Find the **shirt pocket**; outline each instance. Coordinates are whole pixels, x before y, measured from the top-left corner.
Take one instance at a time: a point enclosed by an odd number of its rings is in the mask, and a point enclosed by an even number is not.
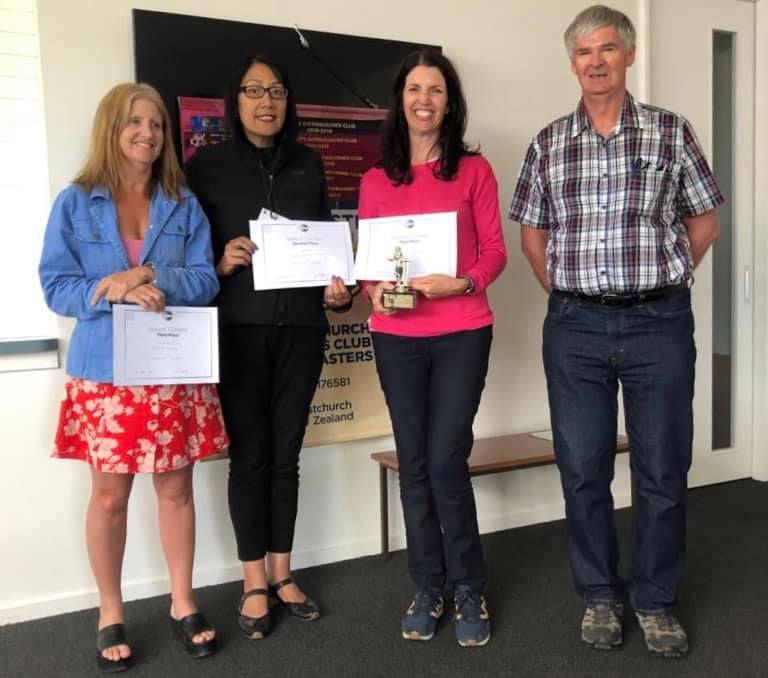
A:
[[[631,216],[639,217],[645,225],[657,228],[665,226],[674,221],[674,201],[681,170],[679,163],[657,158],[637,158],[632,166],[626,188],[626,212]]]
[[[115,259],[112,245],[101,229],[90,220],[73,220],[73,230],[76,242],[81,266],[87,279],[98,279],[110,274],[119,268]]]
[[[164,224],[158,237],[155,243],[148,259],[154,263],[176,267],[182,267],[185,262],[185,248],[187,232],[184,224],[178,221],[173,220]]]

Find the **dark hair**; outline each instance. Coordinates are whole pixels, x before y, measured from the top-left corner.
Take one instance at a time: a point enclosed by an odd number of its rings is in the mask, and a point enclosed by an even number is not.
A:
[[[231,80],[227,89],[225,100],[225,113],[228,126],[234,135],[242,140],[247,140],[239,114],[238,101],[242,79],[250,68],[255,64],[262,64],[270,69],[276,77],[288,90],[285,121],[282,128],[275,136],[275,145],[295,141],[298,133],[298,121],[295,102],[295,96],[291,85],[284,71],[265,55],[257,54],[248,56],[241,64]]]
[[[478,151],[470,149],[464,141],[467,118],[467,106],[458,74],[450,60],[434,49],[426,49],[411,53],[402,62],[393,84],[392,93],[392,104],[382,127],[381,151],[382,157],[380,164],[384,169],[389,179],[396,185],[412,182],[409,133],[403,107],[403,93],[406,79],[411,70],[419,65],[439,68],[445,80],[447,91],[447,104],[446,113],[441,125],[437,145],[440,150],[440,159],[434,163],[433,172],[435,177],[442,180],[451,180],[456,176],[461,155],[474,155]]]

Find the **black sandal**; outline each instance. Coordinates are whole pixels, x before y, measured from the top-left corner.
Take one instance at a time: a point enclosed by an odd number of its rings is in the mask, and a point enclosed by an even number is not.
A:
[[[170,616],[171,624],[175,635],[183,645],[187,654],[192,657],[198,659],[213,655],[216,651],[216,636],[210,640],[199,643],[194,642],[193,637],[205,631],[212,631],[213,627],[208,622],[202,613],[196,612],[177,620]]]
[[[310,621],[318,619],[321,615],[319,607],[310,597],[305,595],[305,600],[299,603],[283,601],[278,594],[279,590],[286,586],[294,583],[293,578],[289,577],[270,586],[271,591],[274,596],[286,609],[290,615],[304,621]]]
[[[266,614],[258,618],[248,616],[241,613],[246,600],[250,597],[256,595],[262,595],[269,598],[269,591],[261,588],[256,588],[248,591],[243,594],[240,600],[238,608],[239,613],[238,623],[240,628],[244,635],[250,639],[260,639],[266,636],[270,632],[272,625],[269,609]]]
[[[123,644],[127,645],[125,633],[125,628],[123,623],[117,623],[104,627],[97,632],[96,647],[97,667],[105,672],[121,672],[127,670],[132,664],[132,655],[115,660],[111,660],[103,656],[102,652],[108,648]]]

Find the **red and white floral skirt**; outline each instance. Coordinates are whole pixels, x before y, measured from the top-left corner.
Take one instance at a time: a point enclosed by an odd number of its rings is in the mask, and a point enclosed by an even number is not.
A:
[[[61,405],[53,457],[87,461],[98,471],[117,473],[156,473],[174,470],[221,452],[229,445],[217,391],[215,385],[119,386],[70,377],[65,386],[65,395]]]

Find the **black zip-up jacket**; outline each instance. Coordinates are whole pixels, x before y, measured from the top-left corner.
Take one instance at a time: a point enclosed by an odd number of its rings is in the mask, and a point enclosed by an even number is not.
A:
[[[213,250],[215,264],[222,257],[226,243],[239,236],[250,237],[249,221],[258,217],[263,207],[290,219],[331,220],[322,160],[316,152],[299,143],[283,143],[272,149],[259,149],[249,142],[237,137],[227,142],[199,149],[185,167],[190,188],[196,195],[211,224]],[[221,325],[248,324],[328,327],[323,307],[323,287],[255,291],[251,267],[240,267],[230,276],[219,278],[221,290],[214,303],[218,306]]]

